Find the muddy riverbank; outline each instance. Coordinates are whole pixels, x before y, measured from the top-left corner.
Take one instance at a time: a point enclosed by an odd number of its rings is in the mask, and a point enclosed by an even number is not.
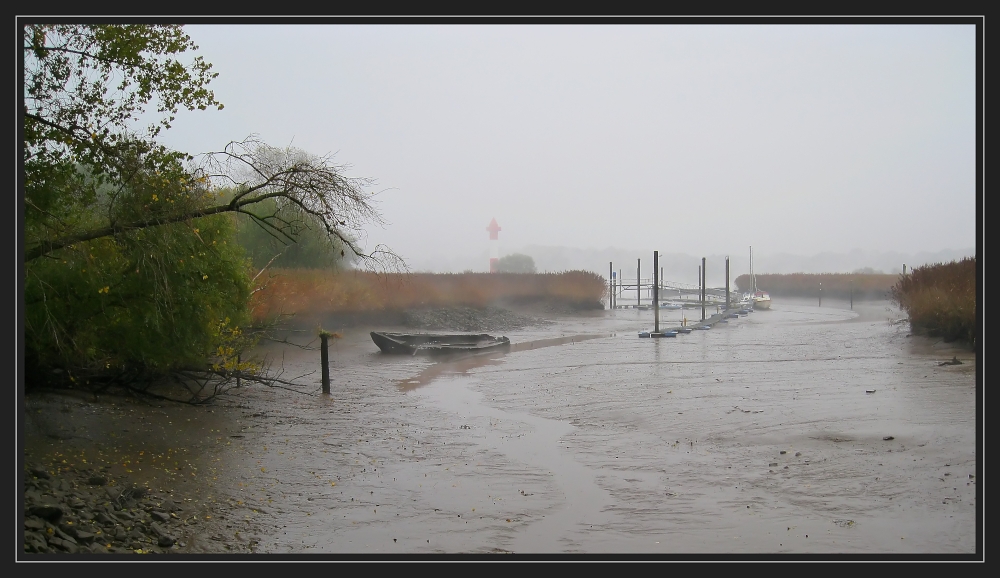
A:
[[[286,373],[314,386],[304,393],[248,387],[205,408],[47,395],[28,398],[24,451],[27,467],[81,467],[150,488],[151,501],[136,501],[144,529],[162,517],[164,498],[185,508],[165,527],[175,543],[163,547],[154,529],[143,550],[173,553],[250,552],[284,554],[403,555],[471,553],[713,555],[975,554],[978,468],[976,450],[976,355],[909,334],[900,314],[884,303],[827,304],[788,301],[710,330],[659,340],[639,340],[635,333],[652,325],[652,312],[618,311],[548,317],[548,324],[525,325],[507,332],[513,351],[437,362],[380,355],[366,331],[406,327],[344,327],[331,352],[332,395],[320,394],[317,352],[273,349]],[[938,365],[956,356],[962,365]]]

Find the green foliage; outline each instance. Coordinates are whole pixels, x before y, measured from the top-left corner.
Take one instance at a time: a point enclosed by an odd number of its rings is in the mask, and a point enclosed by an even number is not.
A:
[[[162,128],[168,128],[178,109],[222,108],[205,86],[216,76],[199,56],[185,64],[174,57],[197,48],[178,26],[120,25],[37,25],[24,27],[24,184],[26,259],[24,269],[26,375],[29,383],[45,381],[52,368],[67,370],[62,375],[142,371],[153,375],[180,368],[236,368],[231,357],[250,343],[242,328],[249,323],[250,271],[242,249],[236,242],[233,215],[200,215],[219,196],[209,188],[208,179],[183,166],[190,156],[167,149],[154,140]],[[135,127],[150,104],[161,117],[141,131]]]
[[[198,49],[178,25],[36,25],[23,28],[24,84],[24,139],[23,143],[25,230],[24,271],[26,367],[29,381],[44,381],[53,368],[83,372],[107,371],[153,379],[180,368],[195,368],[203,373],[186,379],[228,379],[236,369],[244,376],[257,370],[239,357],[254,341],[245,329],[251,321],[252,263],[262,267],[278,246],[274,240],[292,244],[283,257],[283,266],[326,266],[347,261],[347,253],[378,262],[353,244],[363,221],[381,222],[366,179],[346,178],[330,157],[318,157],[296,149],[275,149],[251,137],[204,156],[197,166],[190,155],[168,149],[155,140],[181,109],[223,108],[206,86],[217,76],[200,56],[181,61],[182,54]],[[373,254],[392,259],[392,252],[377,246]],[[145,127],[139,126],[148,113],[156,118]],[[249,259],[240,242],[250,249]]]
[[[161,129],[168,128],[179,108],[191,109],[222,108],[206,86],[217,74],[211,72],[211,66],[198,56],[186,64],[174,57],[197,48],[179,26],[33,24],[23,28],[24,82],[24,134],[25,218],[28,234],[26,246],[76,231],[84,225],[78,218],[98,202],[98,190],[106,183],[119,184],[127,182],[140,170],[158,175],[174,183],[187,176],[181,164],[189,156],[165,148],[154,140]],[[153,101],[160,118],[141,132],[134,127]]]
[[[533,260],[530,256],[523,254],[515,253],[499,258],[497,265],[498,272],[505,273],[536,273],[536,268]]]
[[[249,215],[240,214],[237,220],[237,240],[249,257],[254,268],[258,271],[269,265],[282,268],[337,269],[350,266],[356,257],[353,251],[338,240],[327,234],[320,219],[310,214],[304,214],[294,206],[287,205],[279,209],[276,199],[268,199],[255,206],[255,213],[265,214],[282,220],[287,223],[296,222],[295,231],[287,231],[291,236],[281,234],[261,226]]]
[[[200,219],[196,225],[181,223],[134,231],[115,238],[103,238],[62,249],[45,258],[25,264],[25,340],[30,364],[39,367],[58,367],[82,370],[117,370],[136,366],[159,372],[186,367],[206,367],[206,360],[218,356],[220,344],[233,341],[232,331],[250,322],[247,306],[251,283],[242,249],[233,242],[234,229],[232,216],[221,215]]]
[[[970,257],[962,260],[914,268],[909,275],[900,275],[897,282],[891,289],[891,299],[908,313],[911,327],[915,332],[939,336],[949,341],[962,341],[971,344],[975,343],[977,328],[977,275],[976,258]]]

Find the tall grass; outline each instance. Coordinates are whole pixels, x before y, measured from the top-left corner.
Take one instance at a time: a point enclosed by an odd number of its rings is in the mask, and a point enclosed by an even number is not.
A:
[[[913,269],[909,275],[901,275],[891,290],[891,299],[907,312],[913,332],[943,337],[947,341],[961,341],[974,345],[977,332],[977,277],[976,258],[972,257],[963,260],[930,265]]]
[[[255,297],[255,314],[259,318],[278,313],[295,314],[358,313],[396,311],[425,307],[464,306],[480,308],[501,302],[524,303],[535,301],[557,300],[574,307],[598,307],[606,294],[607,284],[603,277],[592,272],[576,271],[536,274],[490,273],[435,274],[427,273],[405,274],[380,274],[356,271],[337,272],[301,269],[276,269]]]
[[[890,297],[890,291],[898,277],[894,274],[835,273],[815,274],[795,273],[793,274],[770,274],[756,275],[758,289],[768,291],[772,296],[803,297],[818,298],[822,287],[822,297],[841,299],[886,299]],[[742,291],[750,291],[752,284],[750,275],[741,275],[735,279],[736,286]]]

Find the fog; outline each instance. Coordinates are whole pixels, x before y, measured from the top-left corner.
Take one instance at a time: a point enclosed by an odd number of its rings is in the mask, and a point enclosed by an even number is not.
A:
[[[489,236],[485,229],[492,217],[500,224],[501,253],[526,252],[542,270],[585,268],[606,274],[609,260],[634,271],[636,257],[651,264],[653,250],[691,258],[676,270],[695,280],[701,257],[709,258],[709,279],[729,254],[735,275],[747,271],[749,246],[754,248],[755,272],[845,272],[865,267],[894,272],[908,260],[931,262],[974,254],[977,245],[975,31],[972,25],[501,25],[230,25],[188,25],[186,29],[219,76],[210,86],[226,108],[180,114],[162,142],[191,154],[211,150],[254,133],[273,146],[294,146],[351,165],[348,175],[377,179],[376,196],[387,225],[367,228],[363,246],[388,245],[416,271],[488,270]]]

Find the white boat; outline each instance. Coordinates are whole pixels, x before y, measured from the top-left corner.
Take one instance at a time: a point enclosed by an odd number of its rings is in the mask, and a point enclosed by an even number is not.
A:
[[[752,287],[752,296],[750,297],[754,309],[769,310],[771,305],[771,299],[768,292],[758,289],[755,276],[753,270],[752,247],[750,249],[750,272]]]
[[[770,308],[771,304],[771,299],[768,292],[759,290],[754,293],[752,300],[753,300],[753,307],[756,309],[760,309],[765,310]]]

